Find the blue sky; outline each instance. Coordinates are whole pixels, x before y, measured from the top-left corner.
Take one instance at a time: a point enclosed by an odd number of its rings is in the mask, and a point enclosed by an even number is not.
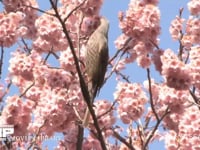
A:
[[[183,16],[188,16],[187,3],[188,1],[184,0],[176,1],[172,0],[166,1],[168,0],[160,0],[159,6],[161,13],[161,27],[162,29],[160,37],[160,43],[159,47],[163,49],[171,48],[172,49],[176,51],[177,51],[178,46],[178,42],[173,41],[170,36],[169,31],[170,22],[174,19],[177,14],[178,16],[179,8],[183,7],[184,9]],[[110,56],[116,52],[115,45],[114,47],[114,42],[116,39],[121,33],[121,32],[118,26],[118,18],[117,18],[119,10],[125,11],[128,7],[129,0],[104,0],[104,3],[102,7],[101,14],[109,19],[110,23],[109,40],[109,49]],[[146,75],[146,71],[140,68],[135,64],[130,64],[126,72],[130,76],[130,80],[133,82],[142,82],[147,79]],[[113,93],[115,90],[116,85],[115,76],[113,76],[106,84],[103,88],[98,98],[96,99],[107,99],[111,101],[113,101]],[[4,78],[7,73],[8,63],[8,61],[10,57],[10,52],[15,50],[17,46],[14,46],[10,48],[5,50],[5,54],[3,68],[3,74]],[[157,150],[164,149],[164,143],[162,142],[156,142],[150,146],[150,150],[151,149]],[[48,0],[47,1],[39,0],[39,4],[42,9],[46,9],[49,8],[49,4]],[[158,81],[162,80],[158,74],[156,72],[152,72],[152,77],[153,77]],[[13,89],[14,90],[10,93],[14,93],[18,92]],[[4,82],[3,79],[2,77],[1,81]]]

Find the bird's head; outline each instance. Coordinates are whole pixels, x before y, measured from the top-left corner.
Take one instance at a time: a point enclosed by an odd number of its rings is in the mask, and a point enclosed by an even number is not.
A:
[[[108,35],[109,27],[109,22],[105,17],[101,17],[100,20],[100,24],[97,29],[98,31],[99,32],[100,32],[107,36]]]

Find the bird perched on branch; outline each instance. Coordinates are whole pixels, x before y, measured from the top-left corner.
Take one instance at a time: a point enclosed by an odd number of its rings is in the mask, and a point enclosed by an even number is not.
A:
[[[108,53],[108,37],[109,23],[107,19],[103,17],[101,17],[100,20],[100,24],[97,28],[92,34],[89,39],[86,46],[86,55],[85,59],[86,65],[86,71],[88,78],[88,90],[89,90],[91,106],[93,105],[94,99],[99,92],[104,82],[104,78],[107,68],[109,54]],[[87,109],[84,118],[83,122],[83,126],[87,127],[89,119],[90,115],[88,108]]]

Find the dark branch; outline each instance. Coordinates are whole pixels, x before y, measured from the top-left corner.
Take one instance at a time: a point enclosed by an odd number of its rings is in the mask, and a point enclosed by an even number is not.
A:
[[[151,79],[150,74],[150,70],[148,67],[147,71],[147,75],[149,87],[148,86],[149,90],[150,102],[151,108],[157,120],[159,120],[159,118],[154,107],[153,98],[151,86]]]
[[[170,113],[168,106],[164,113],[161,117],[162,118],[158,119],[156,124],[152,131],[148,134],[147,138],[144,145],[143,150],[147,150],[146,149],[150,141],[154,135],[159,126],[161,122],[164,118],[166,115]]]
[[[125,139],[115,131],[114,130],[113,128],[113,136],[123,143],[124,144],[131,150],[135,150],[135,149],[131,144],[126,141],[126,139]]]
[[[0,63],[0,80],[1,78],[2,72],[3,62],[4,50],[3,46],[1,46],[1,50]]]
[[[54,5],[52,0],[50,0],[50,2],[55,12],[55,15],[59,21],[63,29],[63,31],[68,41],[70,49],[72,53],[74,60],[77,73],[78,73],[80,85],[83,96],[93,119],[95,128],[96,128],[98,136],[98,138],[101,144],[102,149],[105,150],[107,149],[106,146],[103,136],[101,132],[101,130],[99,126],[97,118],[95,114],[95,112],[90,102],[90,98],[89,94],[88,89],[85,82],[79,66],[79,61],[77,56],[76,55],[74,47],[71,39],[66,28],[65,23],[61,18],[61,17],[58,12],[58,11]]]

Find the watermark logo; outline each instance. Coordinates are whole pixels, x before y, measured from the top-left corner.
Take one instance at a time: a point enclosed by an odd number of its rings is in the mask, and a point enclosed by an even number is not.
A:
[[[11,136],[14,132],[14,126],[12,125],[0,125],[0,138],[1,142],[2,140],[6,140],[9,136],[10,138],[10,134]]]
[[[14,141],[29,141],[35,139],[37,141],[55,140],[57,141],[62,139],[61,138],[60,136],[53,136],[49,137],[46,135],[23,135],[25,136],[21,135],[17,136],[18,135],[13,135],[14,133],[14,125],[0,125],[0,141],[7,141],[5,140]]]

